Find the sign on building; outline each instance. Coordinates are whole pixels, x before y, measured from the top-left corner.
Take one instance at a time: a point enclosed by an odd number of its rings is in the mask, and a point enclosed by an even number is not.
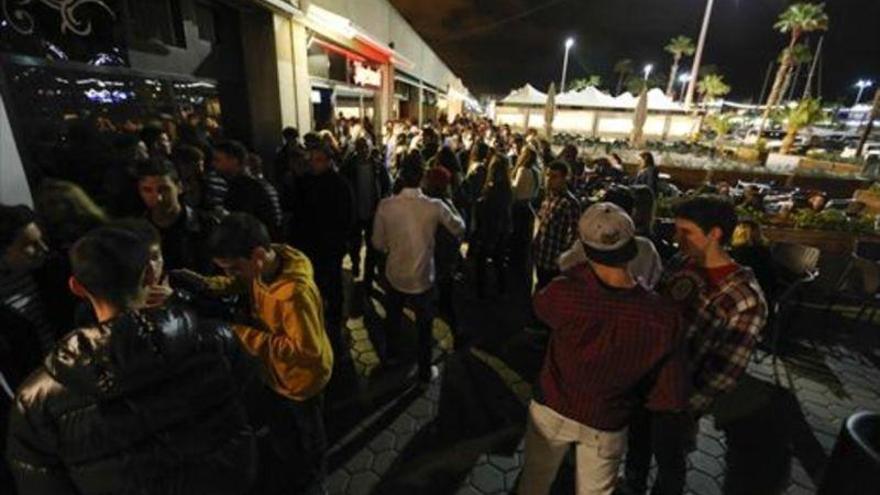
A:
[[[353,72],[353,82],[360,86],[381,87],[382,80],[381,73],[379,69],[372,68],[360,62],[356,61],[353,64],[354,71]]]

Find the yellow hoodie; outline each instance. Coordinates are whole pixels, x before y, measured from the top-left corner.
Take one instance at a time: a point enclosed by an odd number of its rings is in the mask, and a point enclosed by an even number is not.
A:
[[[234,329],[246,350],[260,359],[264,366],[269,384],[277,393],[297,401],[303,401],[319,393],[330,379],[333,365],[333,354],[325,329],[321,296],[314,281],[312,264],[303,253],[289,246],[274,243],[273,248],[282,261],[282,273],[268,286],[258,279],[254,280],[250,292],[254,316],[262,322],[264,330],[242,325],[234,325]],[[206,282],[215,292],[228,292],[235,287],[235,280],[228,277],[208,277]]]

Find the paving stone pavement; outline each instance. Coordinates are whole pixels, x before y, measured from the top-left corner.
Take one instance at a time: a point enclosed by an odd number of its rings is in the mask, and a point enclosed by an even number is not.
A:
[[[805,356],[800,355],[779,360],[775,364],[768,358],[751,364],[748,373],[757,382],[771,386],[778,382],[778,388],[790,391],[813,438],[801,439],[794,442],[818,442],[820,457],[829,455],[838,431],[846,417],[859,410],[880,410],[880,394],[876,385],[880,380],[880,370],[859,355],[841,347]],[[369,494],[415,435],[437,417],[441,378],[432,383],[429,389],[415,399],[359,452],[329,477],[330,494]],[[688,459],[687,494],[710,495],[723,493],[727,471],[728,440],[710,416],[700,420],[697,448]],[[523,461],[521,447],[512,455],[483,454],[457,490],[457,495],[511,493]],[[799,494],[815,493],[819,470],[808,470],[804,464],[815,465],[825,459],[802,459],[798,455],[804,455],[795,444],[791,458],[786,460],[791,473],[781,473],[781,489],[772,493]],[[523,395],[522,380],[500,360],[485,352],[473,351],[474,355],[492,368],[520,402],[528,400],[528,392]],[[785,413],[789,421],[797,421],[796,414]],[[751,452],[751,456],[761,456],[762,452]]]
[[[813,494],[842,423],[848,416],[860,410],[880,411],[880,361],[874,349],[855,353],[852,346],[811,343],[798,346],[776,361],[759,351],[741,382],[743,392],[721,413],[728,418],[707,416],[700,420],[696,449],[688,458],[687,491],[688,495],[711,495],[724,493],[771,494]],[[371,494],[402,456],[414,437],[439,419],[441,388],[457,384],[444,382],[441,376],[392,417],[386,417],[387,426],[369,438],[365,445],[330,475],[328,486],[330,494]],[[506,494],[513,490],[523,462],[522,444],[508,453],[483,452],[463,476],[457,488],[448,492],[459,495]],[[497,376],[497,387],[508,392],[516,402],[526,405],[531,396],[529,381],[518,374],[501,356],[485,350],[470,349],[470,356]],[[353,337],[366,341],[352,357],[362,362],[364,372],[378,361],[372,357],[364,358],[363,350],[372,351],[361,321],[349,324]],[[451,333],[439,319],[434,328],[435,338],[447,352],[452,346]],[[429,450],[415,454],[429,459],[436,454]],[[494,310],[490,306],[477,309],[482,315]]]

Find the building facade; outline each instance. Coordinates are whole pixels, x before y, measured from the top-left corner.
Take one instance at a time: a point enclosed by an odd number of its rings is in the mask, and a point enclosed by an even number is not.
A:
[[[376,128],[390,118],[406,118],[418,123],[443,115],[456,116],[468,94],[460,81],[386,0],[83,0],[76,2],[31,2],[0,0],[0,96],[0,203],[30,203],[30,192],[45,175],[79,179],[91,171],[62,150],[78,146],[86,150],[109,131],[160,121],[171,134],[177,131],[175,124],[197,123],[200,129],[222,130],[222,137],[241,140],[268,162],[285,126],[297,127],[301,133],[329,125],[336,116],[369,118]]]

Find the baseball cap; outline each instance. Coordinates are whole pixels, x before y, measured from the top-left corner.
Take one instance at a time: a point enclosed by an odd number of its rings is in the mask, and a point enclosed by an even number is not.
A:
[[[605,202],[592,205],[582,215],[578,223],[579,238],[583,245],[585,254],[592,260],[601,264],[612,265],[624,264],[632,260],[637,254],[637,246],[635,240],[635,227],[629,215],[622,208],[612,203]]]

